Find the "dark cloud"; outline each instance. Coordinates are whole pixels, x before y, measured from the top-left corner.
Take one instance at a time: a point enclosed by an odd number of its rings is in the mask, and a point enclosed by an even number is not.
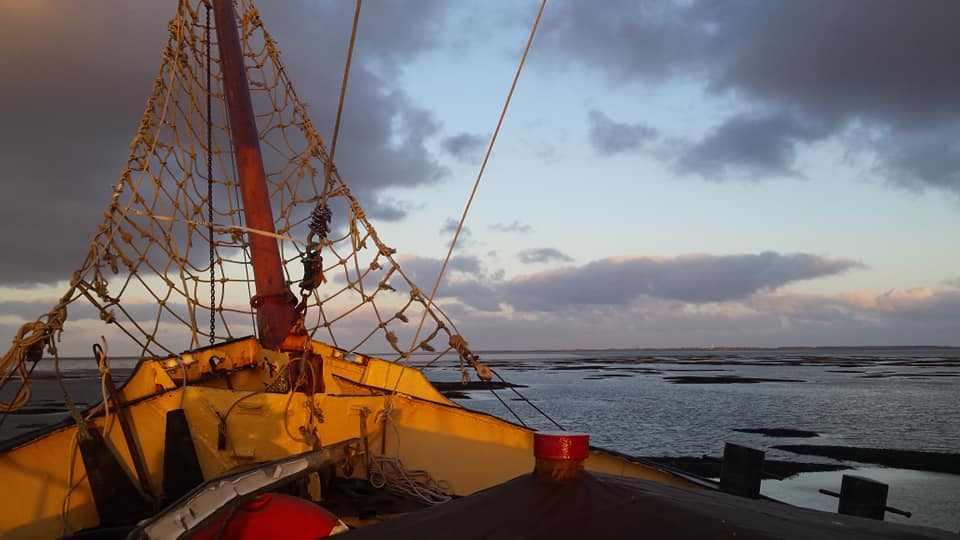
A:
[[[135,7],[129,2],[107,1],[94,10],[91,6],[69,3],[55,8],[41,4],[0,7],[0,64],[5,74],[0,90],[0,181],[9,195],[1,218],[5,230],[18,232],[0,236],[0,250],[7,254],[0,265],[0,283],[34,283],[66,279],[80,264],[119,175],[156,72],[166,34],[166,21],[173,13],[175,5],[155,3]],[[152,19],[157,23],[153,28],[137,27],[136,20]],[[95,31],[96,27],[108,27],[116,31]],[[135,21],[131,30],[125,21]]]
[[[616,122],[602,112],[593,109],[588,114],[589,124],[588,138],[593,148],[603,155],[609,156],[621,153],[628,153],[638,150],[646,143],[657,138],[657,130],[649,126],[641,124],[632,124]]]
[[[551,262],[571,262],[575,259],[553,248],[532,248],[520,252],[518,255],[520,261],[527,264]]]
[[[543,43],[541,54],[549,55],[548,60],[561,63],[573,58],[588,65],[598,67],[614,81],[628,81],[639,76],[647,80],[661,79],[687,67],[690,60],[695,59],[705,40],[703,33],[689,24],[676,4],[669,2],[637,2],[630,0],[612,0],[604,4],[603,10],[588,2],[567,0],[552,3],[545,18],[542,34],[538,37]]]
[[[436,182],[448,173],[425,148],[425,141],[439,133],[439,124],[428,111],[413,105],[408,96],[398,89],[398,68],[435,44],[436,27],[444,20],[446,6],[438,0],[427,0],[412,8],[389,4],[378,5],[362,12],[346,98],[336,157],[338,170],[365,208],[370,205],[371,217],[394,220],[406,216],[407,208],[383,206],[378,192],[385,187],[412,187]],[[309,113],[320,133],[329,142],[332,133],[354,10],[352,3],[318,3],[299,0],[294,3],[271,3],[260,7],[266,28],[278,42],[291,78],[302,99],[310,105]]]
[[[699,2],[690,10],[691,19],[717,29],[712,41],[722,60],[710,83],[715,92],[730,91],[788,109],[831,129],[816,134],[821,139],[861,123],[888,130],[900,151],[895,155],[889,155],[890,143],[874,147],[881,168],[891,179],[907,184],[937,187],[960,192],[960,177],[957,173],[957,150],[941,155],[942,143],[960,117],[955,98],[960,92],[960,75],[949,52],[960,48],[960,37],[950,22],[960,16],[959,3],[928,0],[906,3],[895,0],[874,0],[792,2],[784,0],[776,2]],[[899,146],[905,139],[915,144]]]
[[[410,256],[404,256],[399,260],[404,271],[418,287],[432,286],[441,268],[442,260],[428,257]],[[470,274],[479,274],[483,272],[479,258],[467,255],[452,256],[447,267],[447,271],[460,272]]]
[[[442,142],[442,147],[450,154],[461,162],[472,164],[479,164],[482,159],[484,151],[487,145],[487,137],[480,135],[463,133],[457,135],[445,138]]]
[[[960,192],[960,128],[952,127],[928,131],[889,131],[882,136],[876,139],[875,150],[878,154],[876,171],[885,177],[909,188],[919,189],[930,186]]]
[[[832,275],[864,266],[852,260],[828,258],[807,254],[782,255],[771,251],[755,255],[691,255],[668,258],[638,257],[606,259],[592,262],[580,267],[543,272],[513,279],[503,287],[503,295],[516,309],[550,311],[581,305],[626,306],[642,296],[693,303],[723,302],[744,299],[759,291],[774,290],[790,282]]]
[[[530,348],[538,345],[560,348],[762,346],[842,346],[868,343],[878,345],[960,345],[960,295],[955,292],[920,289],[911,291],[895,290],[877,295],[863,293],[807,296],[772,293],[759,293],[737,302],[720,304],[696,304],[641,296],[628,306],[574,305],[562,310],[527,312],[503,325],[504,313],[458,311],[457,322],[470,330],[468,338],[476,348]]]
[[[776,113],[771,115],[746,114],[729,118],[700,141],[692,145],[681,154],[676,163],[679,172],[697,174],[708,180],[740,179],[757,180],[781,176],[802,177],[802,174],[793,169],[797,143],[816,141],[825,131],[806,125],[791,115]]]
[[[459,220],[452,218],[447,218],[439,231],[443,234],[447,234],[451,235],[455,233],[459,224]],[[471,231],[469,227],[465,225],[461,230],[460,237],[461,240],[465,239],[471,236]]]
[[[511,223],[507,224],[501,223],[497,223],[490,225],[490,229],[501,232],[505,232],[528,233],[533,231],[533,227],[531,225],[519,222],[518,220],[515,220]]]
[[[464,304],[476,310],[488,312],[495,312],[500,310],[503,302],[496,288],[485,282],[477,279],[451,279],[443,284],[439,292],[442,297],[455,298]]]
[[[692,171],[711,162],[713,168],[738,169],[751,174],[790,174],[793,157],[800,146],[830,138],[874,132],[885,134],[856,142],[877,165],[872,172],[909,187],[932,187],[960,193],[959,152],[953,145],[960,113],[955,97],[960,94],[960,70],[956,69],[952,51],[960,49],[960,36],[953,24],[960,16],[960,3],[937,0],[847,0],[840,2],[832,0],[698,0],[649,4],[624,1],[600,11],[583,2],[567,1],[553,6],[553,24],[546,27],[554,63],[575,61],[619,81],[691,81],[717,96],[733,98],[740,107],[693,148],[685,163]],[[735,138],[742,134],[759,143],[753,151]]]
[[[93,3],[67,2],[54,8],[47,4],[0,1],[0,64],[5,74],[0,91],[0,176],[8,203],[1,218],[4,230],[19,232],[0,237],[0,250],[11,255],[0,261],[0,283],[42,283],[67,278],[82,261],[118,179],[158,69],[175,3],[104,0]],[[407,209],[379,198],[382,188],[397,186],[411,187],[436,182],[446,173],[426,149],[425,142],[438,133],[438,124],[429,112],[416,107],[398,88],[398,67],[433,45],[435,30],[444,18],[446,3],[430,0],[411,7],[387,3],[363,12],[337,152],[337,168],[373,218],[400,219]],[[353,11],[353,4],[297,1],[260,5],[263,22],[279,44],[289,74],[321,135],[330,142]]]
[[[404,218],[414,206],[409,203],[388,197],[377,196],[374,200],[364,206],[365,211],[368,216],[383,221],[396,221]]]
[[[0,301],[0,313],[7,316],[25,320],[26,321],[33,321],[39,316],[49,311],[52,305],[56,305],[56,300],[52,298],[47,298],[27,301],[9,300]]]
[[[923,0],[907,3],[896,0],[850,0],[842,2],[819,0],[797,3],[786,0],[770,1],[756,0],[696,3],[687,12],[689,22],[712,30],[711,47],[722,62],[711,76],[711,87],[716,90],[745,92],[755,97],[795,106],[821,117],[878,119],[895,126],[924,126],[947,123],[942,115],[957,117],[955,97],[960,91],[960,77],[953,68],[952,52],[960,45],[960,39],[952,23],[960,13],[960,4],[935,0]]]
[[[450,259],[445,277],[438,291],[438,298],[455,298],[463,304],[481,311],[496,311],[500,309],[500,294],[496,289],[498,279],[494,276],[488,275],[479,258],[472,256],[455,256]],[[408,256],[402,258],[400,262],[405,272],[415,284],[423,290],[429,291],[433,287],[442,264],[442,260],[433,258]]]
[[[46,313],[56,304],[56,300],[50,298],[24,301],[0,301],[0,313],[32,322]],[[145,301],[130,301],[123,304],[124,308],[133,320],[146,321],[155,319],[160,309],[157,303]],[[86,320],[93,321],[99,326],[102,322],[100,310],[90,303],[81,301],[69,305],[68,310],[69,320],[73,322]],[[165,308],[181,314],[186,313],[187,309],[185,304],[175,302],[165,304]],[[227,314],[226,317],[232,317],[241,323],[249,323],[249,317],[241,318],[233,314]],[[121,313],[118,307],[113,306],[106,308],[119,317]],[[173,322],[171,317],[163,322]]]

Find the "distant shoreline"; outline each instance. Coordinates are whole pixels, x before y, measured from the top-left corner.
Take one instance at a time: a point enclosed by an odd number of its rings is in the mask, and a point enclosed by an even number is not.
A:
[[[472,351],[477,354],[517,354],[560,353],[605,353],[628,352],[742,352],[746,351],[757,352],[808,351],[851,351],[855,350],[878,351],[904,350],[909,351],[931,350],[936,351],[953,351],[960,355],[960,346],[928,345],[904,345],[900,346],[880,345],[871,345],[857,346],[846,345],[842,346],[789,346],[767,347],[739,346],[709,347],[660,347],[596,348],[541,348],[519,349],[480,349]],[[389,358],[395,356],[396,352],[369,352],[361,355],[383,358]],[[59,360],[91,360],[85,356],[61,356]],[[411,356],[436,356],[437,352],[414,351]],[[136,359],[136,356],[114,354],[113,357],[120,359]],[[455,351],[451,350],[443,355],[456,355]]]
[[[716,351],[751,351],[830,350],[951,350],[960,351],[960,346],[928,345],[914,345],[892,346],[869,345],[859,346],[843,345],[845,346],[787,346],[769,347],[737,346],[707,347],[641,347],[619,348],[577,348],[555,349],[495,349],[475,350],[476,353],[544,353],[572,352],[595,352],[682,351],[707,352]],[[427,353],[415,352],[414,354],[431,354]]]

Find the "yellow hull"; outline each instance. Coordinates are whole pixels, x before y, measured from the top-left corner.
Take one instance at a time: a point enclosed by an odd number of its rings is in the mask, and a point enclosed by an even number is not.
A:
[[[272,393],[264,391],[278,368],[286,368],[286,354],[261,349],[256,339],[250,338],[183,354],[179,359],[143,360],[119,393],[130,420],[131,430],[146,468],[152,496],[161,494],[166,413],[179,407],[184,410],[204,479],[211,479],[236,469],[355,439],[339,459],[337,475],[366,477],[364,450],[398,459],[406,469],[421,469],[450,485],[447,493],[463,497],[533,470],[533,431],[460,406],[441,395],[419,371],[379,359],[360,356],[345,360],[343,352],[313,341],[313,352],[321,357],[325,391],[309,396],[301,392]],[[72,424],[0,452],[0,528],[3,538],[54,538],[66,532],[97,526],[100,522],[77,443],[77,426]],[[648,479],[679,486],[696,486],[690,480],[601,451],[593,451],[585,464],[586,469]],[[105,438],[133,480],[135,468],[118,422],[99,413],[89,420],[90,429],[102,430],[109,423]],[[209,359],[219,359],[215,373]]]

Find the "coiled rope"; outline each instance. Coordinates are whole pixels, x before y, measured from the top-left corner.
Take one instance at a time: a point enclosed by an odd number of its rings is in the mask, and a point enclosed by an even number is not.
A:
[[[446,493],[452,489],[448,481],[440,480],[435,480],[427,470],[407,470],[399,458],[380,454],[367,455],[368,479],[373,486],[378,489],[384,488],[400,496],[407,496],[431,506],[450,501],[452,497]],[[386,406],[377,414],[378,420],[391,427],[396,438],[396,456],[400,455],[400,434],[393,418],[394,405],[392,396],[388,396]]]

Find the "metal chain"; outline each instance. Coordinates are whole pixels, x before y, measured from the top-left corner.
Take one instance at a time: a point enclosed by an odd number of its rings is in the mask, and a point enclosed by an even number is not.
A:
[[[215,307],[216,303],[215,264],[213,193],[212,134],[212,105],[211,101],[212,91],[211,62],[210,13],[212,7],[207,2],[206,9],[205,33],[206,47],[206,91],[207,139],[207,171],[208,189],[207,194],[210,274],[210,325],[209,344],[215,344],[216,314]]]

